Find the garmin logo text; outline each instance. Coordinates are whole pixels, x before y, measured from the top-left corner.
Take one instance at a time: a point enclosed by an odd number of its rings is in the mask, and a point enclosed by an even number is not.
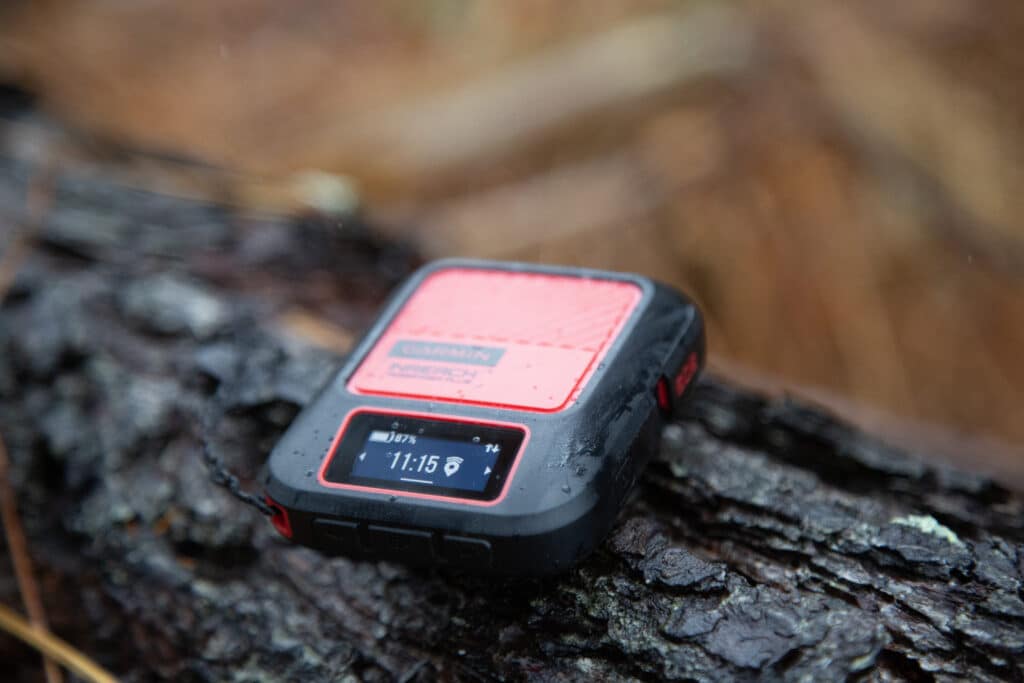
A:
[[[412,340],[398,340],[389,353],[390,357],[408,358],[493,367],[499,362],[505,352],[504,348],[437,342],[428,342]]]

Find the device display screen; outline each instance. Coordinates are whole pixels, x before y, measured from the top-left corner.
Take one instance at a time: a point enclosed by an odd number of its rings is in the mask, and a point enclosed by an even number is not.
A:
[[[372,413],[358,413],[352,417],[324,473],[327,482],[482,500],[491,500],[500,493],[509,469],[523,441],[523,431],[512,428]]]

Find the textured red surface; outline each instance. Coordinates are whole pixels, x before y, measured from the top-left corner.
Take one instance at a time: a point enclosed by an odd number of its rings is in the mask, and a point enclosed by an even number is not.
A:
[[[349,389],[355,393],[385,395],[509,407],[541,411],[557,411],[567,406],[606,352],[641,296],[640,288],[632,283],[565,276],[470,269],[440,270],[426,279],[404,306],[351,379]],[[444,345],[444,350],[459,352],[482,348],[489,359],[501,355],[494,363],[474,363],[442,357],[407,357],[396,352],[398,343],[419,342]]]

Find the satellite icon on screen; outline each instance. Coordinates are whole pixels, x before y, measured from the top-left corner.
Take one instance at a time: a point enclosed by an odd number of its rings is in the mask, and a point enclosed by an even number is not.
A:
[[[459,469],[463,461],[462,457],[450,456],[445,459],[444,471],[445,475],[449,477],[455,474]]]

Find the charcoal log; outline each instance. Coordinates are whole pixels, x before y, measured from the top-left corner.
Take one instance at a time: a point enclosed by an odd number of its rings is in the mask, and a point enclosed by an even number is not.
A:
[[[210,443],[250,491],[260,490],[264,460],[276,438],[342,359],[338,353],[315,348],[281,321],[294,306],[356,328],[367,322],[386,291],[416,263],[408,251],[331,221],[250,219],[211,206],[130,190],[66,173],[59,176],[52,208],[0,309],[0,428],[12,459],[12,477],[53,629],[125,680],[271,681],[596,680],[1022,680],[1024,673],[1024,499],[985,477],[929,462],[925,454],[903,452],[801,402],[761,397],[713,377],[702,380],[685,416],[665,430],[661,454],[642,479],[609,538],[596,553],[568,574],[543,580],[509,580],[326,557],[281,539],[263,517],[213,483],[201,456],[202,424],[211,424]],[[26,647],[0,633],[0,649],[12,680],[39,680],[39,658]],[[6,161],[0,168],[4,215],[15,215],[29,171]],[[0,572],[0,601],[21,607],[9,570]]]

